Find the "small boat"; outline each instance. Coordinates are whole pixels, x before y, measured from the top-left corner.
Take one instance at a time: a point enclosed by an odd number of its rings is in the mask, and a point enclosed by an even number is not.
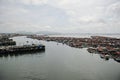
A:
[[[96,52],[97,49],[92,47],[90,47],[86,50],[90,53],[92,53]]]

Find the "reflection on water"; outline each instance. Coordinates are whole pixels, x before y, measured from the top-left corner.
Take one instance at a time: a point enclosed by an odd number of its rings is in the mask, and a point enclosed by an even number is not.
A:
[[[11,57],[16,57],[24,55],[40,55],[45,54],[45,50],[41,50],[43,51],[35,52],[25,52],[19,53],[15,53],[11,54],[13,53],[9,54],[0,54],[1,59],[3,56],[5,58],[9,57],[13,58]]]
[[[112,59],[117,62],[120,63],[120,55],[113,55],[103,54],[99,54],[101,59],[103,59],[107,61],[110,59]]]
[[[117,62],[120,63],[120,54],[114,54],[107,52],[99,52],[94,49],[89,50],[91,49],[89,48],[88,47],[87,51],[92,54],[97,54],[101,57],[100,58],[105,60],[106,61],[110,60],[111,59],[112,59]]]

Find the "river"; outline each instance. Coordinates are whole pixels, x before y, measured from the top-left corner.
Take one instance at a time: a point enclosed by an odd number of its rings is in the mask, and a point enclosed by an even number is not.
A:
[[[34,43],[41,43],[45,45],[45,51],[43,52],[34,53],[18,55],[14,55],[0,56],[0,80],[120,80],[120,63],[117,62],[112,59],[106,60],[105,60],[99,57],[101,56],[97,54],[92,54],[87,51],[86,48],[81,49],[77,48],[70,47],[66,45],[64,45],[60,43],[52,42],[40,41],[33,39],[25,38],[27,37],[24,36],[20,37],[14,37],[13,40],[17,41],[17,45],[29,44]],[[26,43],[26,41],[29,41],[29,43]]]

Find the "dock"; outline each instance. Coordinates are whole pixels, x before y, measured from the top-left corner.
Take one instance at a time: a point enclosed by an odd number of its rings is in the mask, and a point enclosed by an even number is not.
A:
[[[16,44],[15,40],[14,42],[12,38],[11,40],[8,36],[4,36],[0,35],[0,46],[7,46],[12,45],[16,45]]]
[[[4,35],[0,35],[0,55],[13,54],[18,54],[16,53],[20,54],[25,53],[35,52],[44,51],[45,49],[45,45],[41,44],[34,44],[34,43],[30,45],[26,44],[28,45],[24,45],[18,46],[16,45],[16,41],[12,41],[14,40],[9,37],[11,36]]]
[[[7,46],[0,47],[0,55],[5,54],[19,53],[28,52],[37,52],[45,50],[45,46],[41,44],[39,45],[32,44],[34,45],[30,45],[16,46],[9,46],[5,47]]]

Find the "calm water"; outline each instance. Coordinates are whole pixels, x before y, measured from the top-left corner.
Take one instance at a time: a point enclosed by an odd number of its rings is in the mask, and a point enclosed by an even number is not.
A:
[[[0,80],[120,80],[120,63],[117,62],[112,59],[108,60],[108,61],[101,59],[99,55],[97,54],[91,54],[87,52],[86,48],[82,49],[73,48],[59,43],[58,45],[56,42],[48,42],[35,40],[26,38],[27,37],[14,37],[16,38],[12,38],[17,41],[17,45],[27,44],[26,43],[26,41],[29,41],[30,45],[32,43],[41,43],[45,44],[46,48],[45,52],[41,52],[30,54],[19,55],[3,56],[0,57]]]

